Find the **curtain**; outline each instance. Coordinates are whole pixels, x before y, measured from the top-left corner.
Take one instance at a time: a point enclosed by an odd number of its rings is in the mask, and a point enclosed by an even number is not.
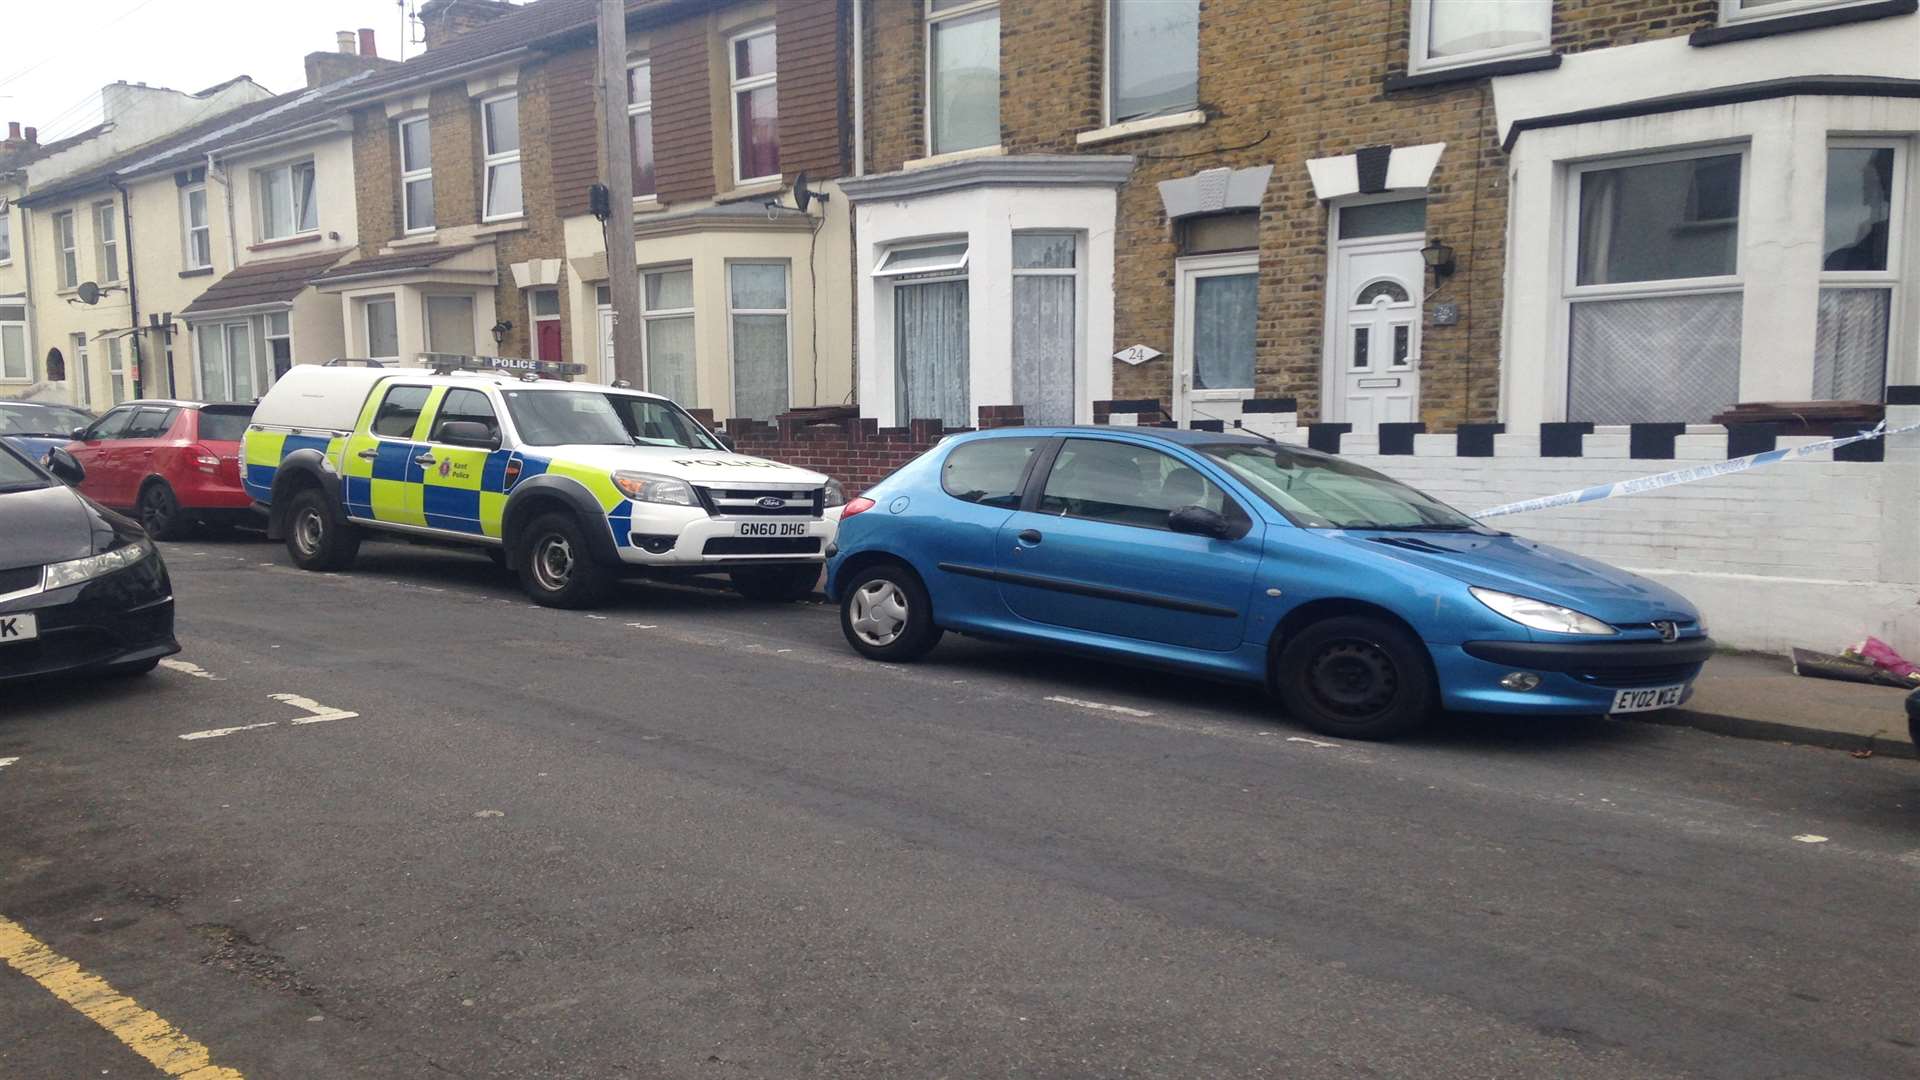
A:
[[[431,351],[472,356],[475,350],[474,303],[471,297],[429,296],[426,300],[427,335]]]
[[[1540,32],[1547,22],[1542,9],[1550,9],[1551,0],[1425,0],[1428,4],[1428,56],[1438,59],[1543,41]]]
[[[1116,122],[1192,109],[1197,101],[1199,0],[1115,0],[1111,7],[1112,55],[1109,70],[1112,83],[1111,121]]]
[[[1074,419],[1075,390],[1074,383],[1077,330],[1076,309],[1076,277],[1064,275],[1015,275],[1013,280],[1012,345],[1013,402],[1025,407],[1025,421],[1030,424],[1071,424]]]
[[[1891,290],[1883,288],[1822,288],[1819,296],[1813,388],[1813,399],[1881,401],[1884,396]]]
[[[898,420],[903,424],[912,419],[939,418],[949,427],[971,426],[968,360],[968,281],[954,280],[904,284],[894,286],[895,344]]]
[[[225,349],[229,376],[231,380],[231,401],[249,401],[255,397],[252,358],[252,323],[234,323],[225,325]]]
[[[787,319],[786,315],[734,315],[732,333],[736,415],[769,421],[788,409]]]
[[[1738,400],[1742,306],[1741,293],[1725,293],[1578,302],[1572,305],[1568,419],[1605,424],[1644,422],[1705,422]]]
[[[219,327],[202,326],[196,330],[197,354],[199,370],[199,393],[204,400],[215,401],[232,400],[225,377],[224,354],[222,332]]]
[[[1257,307],[1257,273],[1197,277],[1193,279],[1193,390],[1250,389],[1254,386],[1254,344]]]
[[[648,391],[667,396],[685,407],[695,407],[696,401],[694,317],[690,316],[659,317],[645,320],[646,375]]]

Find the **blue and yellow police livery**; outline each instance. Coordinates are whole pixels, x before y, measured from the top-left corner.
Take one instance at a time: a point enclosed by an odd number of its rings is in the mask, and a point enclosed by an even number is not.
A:
[[[312,570],[349,566],[362,540],[381,535],[476,546],[517,572],[531,597],[544,604],[576,608],[598,602],[615,576],[725,572],[743,595],[766,600],[798,599],[814,589],[845,499],[837,481],[781,463],[734,453],[671,399],[629,389],[553,378],[583,371],[579,365],[427,354],[425,367],[398,370],[367,362],[296,366],[261,400],[243,442],[243,482],[298,565]]]

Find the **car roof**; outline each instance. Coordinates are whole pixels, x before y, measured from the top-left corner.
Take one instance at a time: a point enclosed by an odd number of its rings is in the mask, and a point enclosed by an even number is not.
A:
[[[1149,426],[1107,425],[1067,425],[1063,426],[1035,426],[987,429],[967,433],[969,437],[981,435],[996,436],[1014,434],[1058,436],[1079,434],[1134,435],[1185,445],[1208,444],[1231,441],[1264,442],[1258,437],[1244,432],[1221,432]]]

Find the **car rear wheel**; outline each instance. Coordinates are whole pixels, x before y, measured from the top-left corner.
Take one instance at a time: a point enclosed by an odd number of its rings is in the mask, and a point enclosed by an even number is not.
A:
[[[1369,616],[1341,616],[1317,622],[1294,634],[1281,650],[1276,665],[1276,688],[1289,714],[1324,734],[1360,739],[1386,739],[1412,731],[1428,721],[1434,706],[1434,679],[1430,657],[1423,643],[1396,624]]]
[[[149,482],[139,493],[137,508],[139,519],[150,536],[157,540],[173,540],[185,534],[188,525],[177,499],[168,484],[160,479]]]
[[[871,659],[887,662],[903,662],[921,658],[937,644],[945,632],[933,622],[931,601],[919,577],[901,563],[885,563],[861,571],[847,587],[842,601],[841,622],[845,638],[856,651]]]
[[[732,571],[729,576],[733,589],[747,600],[768,603],[788,603],[802,600],[812,594],[821,572],[819,565],[750,568]]]
[[[613,575],[596,561],[576,520],[571,514],[555,512],[542,515],[529,524],[522,533],[515,561],[524,588],[531,599],[544,606],[574,609],[596,606],[606,599]]]
[[[319,571],[341,569],[350,565],[357,554],[362,538],[359,529],[336,521],[324,491],[310,487],[295,495],[287,511],[286,528],[286,545],[293,562],[302,569]]]

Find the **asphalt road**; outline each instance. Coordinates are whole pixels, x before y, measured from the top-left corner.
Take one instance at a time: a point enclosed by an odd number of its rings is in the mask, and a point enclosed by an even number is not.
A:
[[[1628,722],[1449,721],[1420,739],[1389,745],[1332,743],[1284,721],[1257,693],[950,637],[925,663],[896,669],[856,659],[826,606],[761,607],[700,590],[634,586],[594,615],[537,609],[480,556],[370,544],[353,572],[321,576],[292,569],[277,544],[211,539],[169,545],[186,665],[136,679],[1,692],[0,795],[0,915],[208,1049],[214,1062],[247,1077],[1612,1077],[1843,1078],[1920,1076],[1920,766]],[[0,1075],[12,1079],[163,1075],[112,1035],[26,976],[0,964]]]

